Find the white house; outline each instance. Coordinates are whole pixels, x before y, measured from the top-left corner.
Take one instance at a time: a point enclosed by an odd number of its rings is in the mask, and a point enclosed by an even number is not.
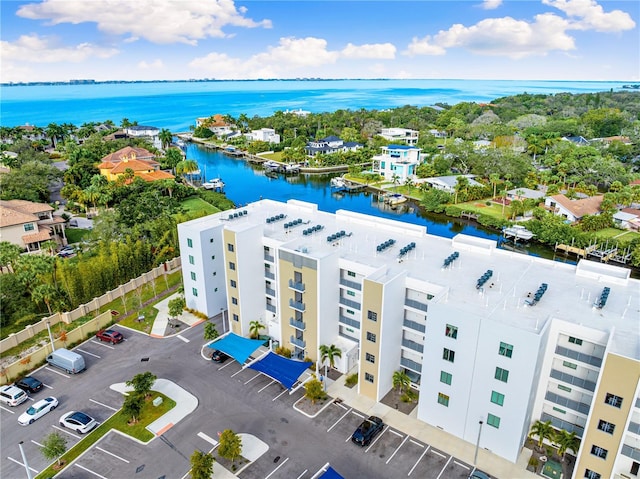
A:
[[[570,222],[575,222],[580,220],[584,215],[596,215],[600,214],[600,206],[603,200],[603,195],[594,196],[576,200],[571,200],[562,194],[558,194],[545,199],[545,207],[557,216],[561,216]]]
[[[420,155],[421,149],[413,146],[393,144],[381,147],[381,154],[377,155],[372,158],[373,162],[372,171],[379,174],[389,181],[397,180],[401,183],[405,182],[407,178],[415,176],[415,170],[421,159]]]
[[[150,126],[138,125],[135,125],[124,128],[126,135],[133,138],[143,138],[148,140],[152,143],[154,147],[160,149],[162,148],[162,144],[159,138],[160,129],[156,127]]]
[[[274,129],[268,128],[262,128],[258,130],[253,130],[250,132],[245,134],[244,136],[251,141],[261,141],[274,144],[280,144],[280,135],[276,133]]]
[[[468,178],[468,185],[471,186],[483,186],[483,185],[474,180],[475,175],[450,175],[448,176],[431,177],[422,180],[427,183],[433,188],[445,191],[449,193],[454,193],[456,184],[458,183],[457,178],[461,176]]]
[[[443,139],[447,137],[447,135],[446,131],[439,130],[435,129],[430,129],[429,132],[429,134],[436,138],[438,138]]]
[[[329,136],[322,139],[310,141],[305,147],[305,150],[308,156],[313,157],[319,154],[328,154],[340,152],[355,151],[362,148],[362,144],[355,142],[345,142],[337,136]]]
[[[419,136],[419,132],[415,130],[403,128],[383,128],[378,136],[380,136],[393,143],[401,143],[412,146],[416,146]]]

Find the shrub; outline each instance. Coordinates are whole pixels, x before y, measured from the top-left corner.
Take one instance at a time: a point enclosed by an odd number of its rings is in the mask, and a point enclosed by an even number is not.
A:
[[[358,373],[354,373],[346,377],[345,381],[345,385],[348,387],[352,387],[356,385],[358,381]]]
[[[454,217],[458,217],[458,218],[462,215],[463,209],[457,206],[450,205],[445,208],[445,213],[447,216]]]
[[[285,347],[281,346],[279,346],[275,351],[276,354],[283,356],[287,358],[291,358],[292,352],[292,351]]]
[[[305,382],[305,397],[309,399],[315,405],[316,401],[326,399],[327,395],[324,391],[322,383],[314,376],[312,380]]]
[[[413,402],[417,399],[417,395],[414,391],[410,390],[408,390],[402,394],[401,399],[402,402],[409,403]]]
[[[537,470],[537,468],[539,464],[539,462],[537,458],[532,456],[529,460],[528,463],[529,466],[535,470]]]

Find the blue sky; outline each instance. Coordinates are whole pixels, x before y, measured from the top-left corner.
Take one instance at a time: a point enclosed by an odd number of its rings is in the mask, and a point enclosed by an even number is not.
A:
[[[1,0],[0,82],[59,81],[84,78],[99,80],[310,78],[364,78],[554,80],[613,80],[640,81],[640,1],[552,0],[403,1],[295,0],[279,1],[199,0],[58,0],[24,1]]]

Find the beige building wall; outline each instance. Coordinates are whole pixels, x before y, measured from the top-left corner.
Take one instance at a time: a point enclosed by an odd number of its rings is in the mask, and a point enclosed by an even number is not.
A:
[[[33,224],[33,230],[27,231],[24,230],[24,224],[15,225],[9,226],[3,226],[0,231],[0,241],[6,241],[19,246],[23,248],[26,246],[21,238],[25,235],[38,233],[39,229],[37,224],[34,220]]]
[[[380,348],[381,338],[381,322],[382,308],[383,288],[382,284],[365,279],[363,283],[362,296],[363,294],[362,309],[363,315],[361,325],[360,351],[358,380],[359,384],[359,393],[375,401],[378,401],[379,370],[379,366],[381,358]],[[377,314],[379,320],[373,321],[367,318],[367,310]],[[376,341],[375,343],[367,339],[367,333],[371,333],[375,335]],[[372,363],[366,360],[367,353],[374,356],[376,362]],[[367,374],[373,375],[373,382],[367,381]]]
[[[236,235],[234,231],[227,229],[223,229],[223,248],[225,260],[225,276],[227,296],[228,314],[228,321],[230,326],[230,330],[236,334],[242,336],[242,321],[234,321],[234,315],[240,318],[240,309],[239,305],[240,301],[239,295],[237,289],[228,288],[229,281],[232,280],[238,281],[237,269],[232,271],[229,267],[230,262],[237,264],[237,254]],[[233,305],[232,297],[235,293],[238,303]],[[230,243],[234,251],[230,251],[228,246]]]

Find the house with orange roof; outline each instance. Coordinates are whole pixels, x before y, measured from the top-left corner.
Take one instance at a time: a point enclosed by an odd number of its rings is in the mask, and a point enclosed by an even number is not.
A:
[[[96,167],[100,170],[100,174],[104,176],[110,181],[115,181],[129,169],[133,171],[134,176],[139,177],[146,181],[155,181],[165,179],[173,179],[175,176],[170,173],[160,170],[160,163],[154,160],[154,155],[146,149],[142,148],[127,146],[102,158],[101,163]]]
[[[204,127],[210,129],[215,135],[220,136],[227,135],[233,132],[233,125],[229,124],[225,121],[224,116],[220,114],[216,114],[209,117],[200,117],[196,119],[196,127]]]
[[[0,200],[0,238],[25,249],[29,252],[40,251],[42,242],[53,240],[62,245],[66,245],[65,226],[65,221],[62,217],[53,215],[54,209],[49,205],[23,200]]]
[[[568,198],[562,194],[557,194],[549,197],[545,199],[545,207],[556,215],[566,218],[567,221],[572,223],[578,221],[587,215],[597,215],[601,213],[600,209],[604,196],[600,195],[574,200]]]

